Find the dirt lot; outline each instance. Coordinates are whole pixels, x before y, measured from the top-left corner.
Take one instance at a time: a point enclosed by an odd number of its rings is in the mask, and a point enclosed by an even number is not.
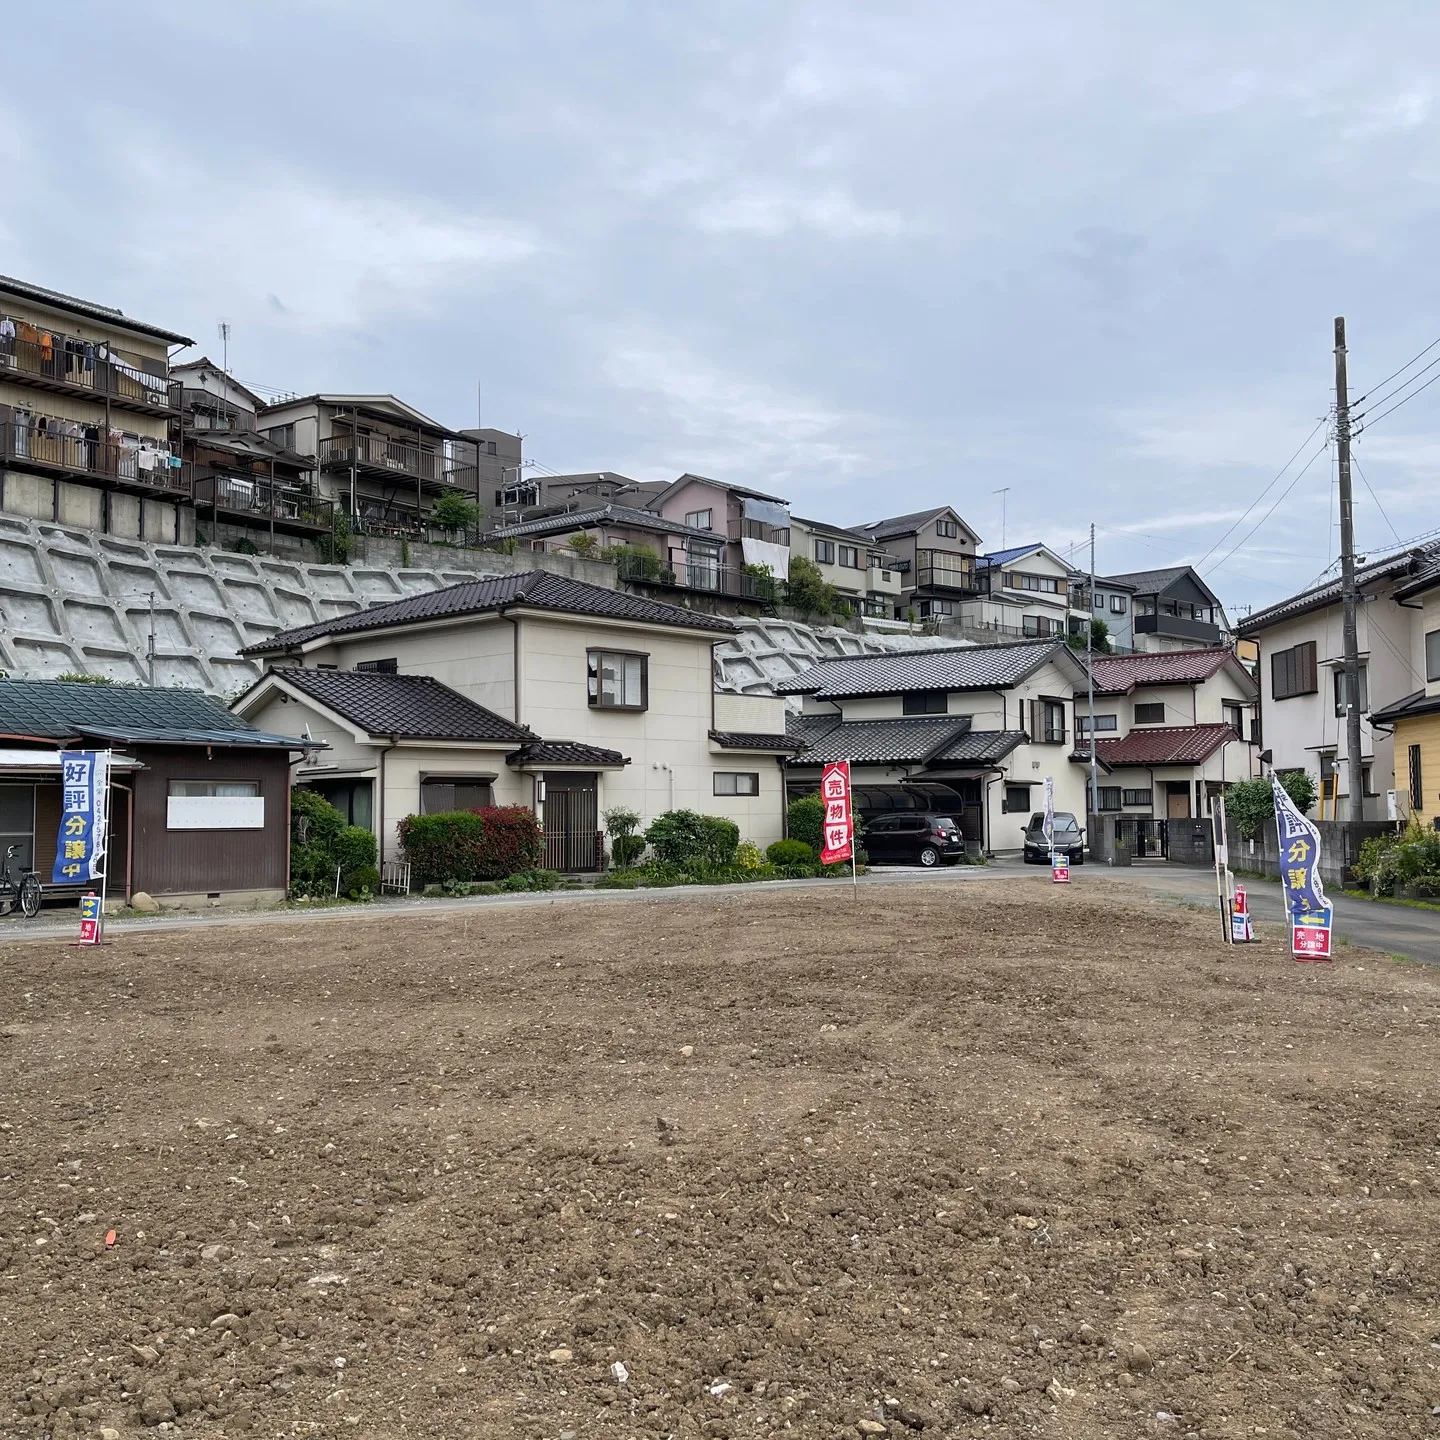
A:
[[[1294,966],[1277,944],[1226,952],[1210,916],[1164,908],[1104,884],[1058,893],[1039,875],[1001,885],[873,887],[856,910],[846,890],[586,901],[399,920],[341,920],[124,936],[100,954],[45,941],[0,949],[0,1434],[126,1435],[391,1437],[860,1436],[1433,1436],[1440,1428],[1439,974],[1346,947],[1333,967]]]

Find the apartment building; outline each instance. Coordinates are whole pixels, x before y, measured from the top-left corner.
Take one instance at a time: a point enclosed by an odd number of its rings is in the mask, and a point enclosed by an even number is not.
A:
[[[319,495],[314,461],[258,432],[258,416],[267,402],[205,356],[174,368],[172,374],[182,387],[182,454],[192,476],[197,540],[226,548],[312,560],[328,560],[335,504]]]
[[[127,317],[119,310],[0,275],[0,511],[148,541],[190,543],[194,538],[190,472],[180,453],[181,386],[170,374],[170,350],[194,344],[187,336]]]
[[[1230,644],[1230,627],[1221,602],[1191,566],[1180,566],[1097,578],[1092,604],[1098,606],[1103,596],[1108,627],[1112,616],[1122,619],[1129,612],[1128,642],[1133,649],[1153,652]]]
[[[1324,817],[1347,818],[1351,783],[1347,755],[1341,586],[1336,577],[1250,615],[1236,624],[1236,634],[1258,646],[1262,740],[1276,770],[1307,770],[1315,780]],[[1410,778],[1408,746],[1398,746],[1393,724],[1399,705],[1429,692],[1429,663],[1418,595],[1410,590],[1440,562],[1440,543],[1383,555],[1357,568],[1357,635],[1360,657],[1359,703],[1361,711],[1362,787],[1365,820],[1403,819],[1412,807]]]
[[[1091,809],[1144,819],[1187,819],[1208,815],[1214,796],[1227,785],[1259,774],[1258,689],[1252,677],[1230,649],[1214,647],[1193,650],[1094,657],[1092,661],[1095,693],[1095,749],[1101,776]],[[1076,733],[1075,759],[1088,764],[1091,749],[1087,685],[1075,691]]]
[[[895,607],[896,619],[925,619],[956,616],[962,604],[978,593],[975,562],[979,538],[953,508],[944,506],[877,521],[859,528],[868,535],[871,543],[904,563],[905,582]]]
[[[832,586],[857,614],[874,618],[892,619],[905,588],[906,563],[875,544],[867,532],[818,521],[791,516],[791,555],[802,556],[816,564],[825,582]]]
[[[475,438],[444,426],[391,394],[315,394],[281,400],[263,407],[256,418],[259,432],[273,443],[313,462],[319,497],[331,502],[356,532],[418,539],[455,537],[434,523],[434,503],[445,493],[457,490],[481,508],[487,497],[481,492]]]

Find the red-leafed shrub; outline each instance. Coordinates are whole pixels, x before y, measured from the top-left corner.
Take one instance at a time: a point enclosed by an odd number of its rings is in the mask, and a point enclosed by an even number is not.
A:
[[[489,880],[500,879],[537,867],[544,853],[543,835],[533,811],[523,805],[486,807],[477,812],[484,826],[480,846],[480,866],[474,878]]]

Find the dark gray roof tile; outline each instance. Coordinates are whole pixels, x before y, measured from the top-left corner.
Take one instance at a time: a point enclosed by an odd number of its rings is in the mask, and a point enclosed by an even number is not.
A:
[[[909,651],[837,658],[818,662],[808,671],[777,686],[779,693],[812,694],[824,699],[925,690],[986,690],[1010,688],[1062,651],[1080,671],[1080,665],[1064,641],[1046,640],[1030,642]]]
[[[753,732],[729,732],[712,730],[709,738],[724,749],[786,752],[798,750],[802,743],[794,735]]]
[[[532,765],[618,767],[630,762],[621,752],[580,742],[535,740],[507,757],[507,763],[514,765]]]

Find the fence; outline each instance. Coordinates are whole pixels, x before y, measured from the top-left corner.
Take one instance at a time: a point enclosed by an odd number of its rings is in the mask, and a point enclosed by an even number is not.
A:
[[[1387,821],[1321,821],[1316,822],[1321,838],[1320,872],[1323,883],[1339,888],[1353,883],[1352,868],[1364,841],[1374,836],[1396,833],[1396,823]],[[1230,816],[1227,834],[1231,869],[1257,872],[1278,880],[1281,868],[1277,831],[1273,816],[1265,821],[1259,834],[1251,839],[1242,838],[1234,818]]]

